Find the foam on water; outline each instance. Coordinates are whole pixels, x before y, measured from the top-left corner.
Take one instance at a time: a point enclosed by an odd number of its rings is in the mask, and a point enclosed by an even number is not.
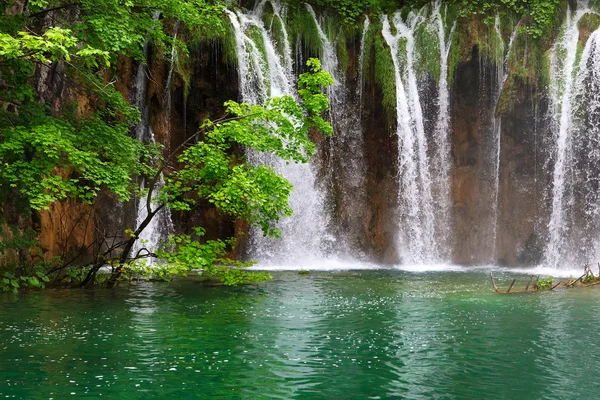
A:
[[[480,273],[487,276],[481,279],[488,279],[487,275],[491,272],[495,274],[520,275],[525,275],[545,277],[550,276],[557,278],[578,277],[582,275],[583,271],[581,268],[567,268],[563,269],[539,266],[531,267],[524,266],[520,267],[503,267],[495,265],[484,265],[468,266],[452,264],[415,264],[381,265],[370,263],[332,259],[314,263],[306,262],[300,264],[286,265],[258,264],[249,268],[249,270],[258,271],[268,271],[272,272],[281,271],[299,271],[303,270],[331,272],[336,271],[364,270],[401,271],[419,274],[423,273],[442,272],[469,273]]]
[[[320,271],[333,271],[356,270],[373,270],[386,269],[385,266],[375,264],[356,261],[346,261],[338,259],[328,259],[313,263],[309,261],[303,260],[297,264],[258,264],[249,268],[249,270],[260,271],[299,271],[303,270]]]

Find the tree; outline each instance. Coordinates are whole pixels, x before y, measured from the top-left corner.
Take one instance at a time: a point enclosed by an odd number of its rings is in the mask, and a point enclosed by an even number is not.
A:
[[[219,278],[226,285],[269,279],[269,275],[262,273],[251,273],[240,269],[243,265],[225,257],[226,247],[232,241],[214,240],[201,243],[188,234],[172,236],[163,250],[156,253],[143,249],[132,255],[131,250],[142,232],[163,207],[168,207],[174,210],[189,210],[200,199],[205,199],[228,215],[245,220],[261,228],[265,235],[276,237],[281,234],[272,224],[293,213],[287,202],[292,189],[291,184],[266,165],[251,165],[231,151],[233,145],[241,145],[252,151],[271,153],[289,162],[307,162],[316,148],[309,138],[309,131],[316,130],[330,135],[332,126],[320,117],[328,106],[328,98],[320,91],[333,83],[331,75],[321,69],[320,60],[310,59],[307,64],[310,71],[299,76],[299,103],[291,96],[270,99],[263,105],[252,105],[230,101],[226,103],[227,115],[218,121],[206,121],[198,132],[189,138],[177,149],[149,168],[148,190],[146,196],[147,218],[132,232],[130,240],[114,245],[115,249],[123,247],[108,284],[114,284],[130,265],[141,258],[152,257],[164,260],[167,268],[176,271],[201,268],[206,276]],[[112,248],[97,263],[84,282],[91,280],[98,269],[106,262],[104,258],[111,254]],[[152,196],[162,173],[166,182],[156,199]],[[194,234],[201,238],[204,233],[202,227],[197,227]],[[184,166],[180,169],[172,169],[175,162]]]
[[[221,120],[205,122],[197,133],[172,154],[160,155],[154,148],[143,145],[132,137],[131,129],[139,120],[139,112],[115,89],[112,78],[118,58],[125,56],[141,61],[144,56],[143,47],[146,39],[159,49],[177,45],[185,55],[185,44],[166,34],[165,26],[177,19],[200,34],[213,35],[223,32],[223,5],[218,1],[192,0],[127,0],[26,1],[6,1],[6,11],[0,18],[0,187],[0,253],[15,249],[25,254],[35,247],[35,232],[20,222],[57,201],[71,199],[93,205],[100,193],[111,192],[121,201],[128,201],[139,189],[133,177],[147,175],[150,189],[147,193],[148,218],[152,219],[161,208],[187,209],[200,199],[206,199],[230,215],[246,219],[262,228],[266,234],[277,235],[271,223],[291,212],[287,204],[290,185],[267,166],[249,166],[243,157],[234,157],[231,147],[235,142],[258,151],[269,151],[293,162],[304,162],[315,148],[306,136],[309,129],[331,130],[319,115],[328,103],[318,88],[329,83],[331,76],[321,71],[318,61],[311,61],[311,73],[300,78],[302,105],[289,98],[273,99],[262,107],[231,102],[227,104],[228,115]],[[158,255],[171,266],[193,265],[209,269],[223,258],[226,241],[200,243],[196,241],[203,233],[201,226],[192,235],[173,237],[169,244],[171,251],[158,254],[128,254],[144,228],[143,224],[130,230],[131,238],[105,250],[91,268],[72,273],[87,283],[93,281],[100,266],[110,262],[115,266],[110,282],[115,283],[141,258]],[[71,104],[46,104],[37,84],[40,74],[50,71],[61,75],[94,105],[93,111],[84,113]],[[0,286],[15,287],[31,276],[47,279],[46,272],[61,273],[73,266],[70,260],[34,263],[31,257],[20,257],[22,262],[6,273]],[[162,173],[166,183],[156,200],[150,194]],[[222,278],[235,273],[221,268],[211,270]],[[175,163],[184,167],[174,170]]]

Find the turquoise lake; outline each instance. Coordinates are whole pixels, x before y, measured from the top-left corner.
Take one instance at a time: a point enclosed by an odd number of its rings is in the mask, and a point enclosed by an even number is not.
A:
[[[37,399],[94,398],[125,399],[195,399],[199,398],[248,399],[368,399],[398,398],[417,399],[593,399],[598,397],[600,361],[600,287],[531,294],[500,295],[492,292],[488,271],[465,269],[461,272],[413,272],[390,270],[314,272],[310,275],[298,275],[297,271],[275,272],[271,283],[235,288],[203,286],[192,279],[166,283],[141,283],[116,289],[60,290],[0,295],[0,398]],[[499,285],[507,287],[514,276],[519,278],[516,286],[524,287],[529,277],[495,271]]]

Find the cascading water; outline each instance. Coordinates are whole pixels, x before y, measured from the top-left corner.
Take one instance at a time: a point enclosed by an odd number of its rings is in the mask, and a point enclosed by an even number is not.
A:
[[[494,107],[496,109],[498,105],[504,86],[508,77],[508,65],[514,40],[516,37],[518,28],[520,23],[515,26],[507,44],[504,41],[501,29],[501,22],[499,13],[496,13],[494,31],[500,43],[496,50],[496,89]],[[497,258],[499,207],[501,162],[502,140],[502,117],[497,115],[494,111],[493,120],[493,130],[495,137],[496,144],[495,153],[495,171],[494,196],[492,205],[493,213],[493,223],[491,247],[492,245],[491,260],[495,261]]]
[[[440,245],[440,257],[447,260],[449,256],[447,248],[450,234],[450,210],[451,206],[450,191],[450,176],[452,163],[450,150],[451,146],[449,138],[450,134],[450,97],[448,85],[448,59],[451,48],[451,42],[456,26],[456,22],[454,22],[447,37],[444,20],[441,13],[442,1],[438,1],[433,4],[433,8],[429,23],[436,30],[440,55],[440,74],[437,99],[438,111],[434,134],[435,147],[436,151],[433,157],[433,174],[438,193],[434,199],[437,203],[438,214],[436,228]]]
[[[290,198],[290,205],[294,212],[293,216],[280,222],[278,226],[282,231],[282,239],[276,240],[264,237],[258,230],[252,230],[249,248],[249,256],[264,265],[306,265],[326,259],[327,244],[330,240],[327,230],[328,221],[324,211],[323,196],[316,186],[316,176],[311,166],[306,164],[288,164],[271,156],[249,152],[248,157],[253,164],[267,164],[272,166],[295,186]],[[282,38],[276,38],[272,31],[266,28],[261,18],[267,1],[261,0],[252,11],[247,13],[226,11],[235,33],[241,96],[243,101],[254,104],[262,103],[270,97],[285,95],[296,95],[291,76],[292,55],[284,22],[285,9],[277,2],[271,0],[274,16],[281,22]],[[283,54],[278,49],[277,40],[284,40]],[[258,49],[264,48],[264,53]]]
[[[544,265],[555,268],[568,264],[586,263],[592,261],[590,257],[597,257],[598,240],[597,233],[586,229],[587,219],[592,218],[600,211],[597,202],[585,197],[585,191],[595,196],[597,189],[596,178],[588,179],[594,174],[598,174],[597,149],[593,144],[599,139],[594,135],[597,131],[596,124],[587,125],[584,120],[593,121],[598,112],[598,107],[593,90],[597,90],[599,83],[597,69],[599,61],[597,47],[597,32],[593,34],[587,42],[579,64],[577,64],[577,51],[580,35],[578,24],[585,15],[592,12],[588,7],[587,2],[580,2],[577,11],[567,10],[567,16],[560,33],[559,39],[552,49],[550,59],[550,95],[552,118],[552,127],[555,145],[554,166],[552,177],[552,209],[548,229],[548,240],[545,252]],[[578,116],[584,116],[582,121]]]
[[[342,72],[337,53],[337,47],[347,45],[340,42],[339,36],[332,39],[326,34],[328,30],[325,21],[318,19],[311,5],[305,4],[307,10],[312,19],[321,44],[320,57],[323,69],[331,73],[335,84],[328,88],[327,93],[330,103],[329,114],[333,129],[333,136],[327,140],[327,165],[322,167],[323,180],[329,195],[328,202],[329,208],[336,218],[336,226],[331,228],[336,237],[336,249],[341,253],[350,254],[355,258],[363,258],[360,249],[360,227],[363,223],[366,206],[365,173],[366,168],[365,163],[363,134],[361,117],[362,113],[363,67],[364,54],[366,50],[366,39],[370,23],[369,18],[365,17],[358,58],[357,81],[348,76],[348,71]],[[356,82],[356,92],[349,89]]]
[[[578,224],[582,233],[575,232],[575,239],[579,244],[585,259],[581,262],[592,262],[600,259],[600,230],[597,226],[597,222],[600,217],[600,30],[596,30],[589,38],[582,54],[576,79],[574,118],[576,127],[573,133],[575,147],[574,152],[580,166],[575,173],[574,179],[578,200],[574,203],[581,214],[582,221]]]
[[[435,2],[431,16],[427,18],[427,7],[422,8],[419,12],[411,12],[405,22],[398,12],[393,18],[393,23],[396,33],[392,33],[392,28],[387,14],[382,17],[384,39],[390,48],[395,70],[397,129],[399,152],[399,182],[400,186],[399,203],[399,248],[404,262],[414,264],[427,264],[443,262],[440,236],[436,231],[436,227],[447,226],[449,193],[448,184],[440,184],[435,199],[431,173],[433,164],[428,150],[431,145],[425,130],[425,118],[422,107],[419,89],[419,81],[415,67],[417,53],[415,49],[415,33],[422,24],[430,25],[440,39],[440,63],[445,73],[441,80],[438,92],[438,112],[435,141],[437,152],[436,180],[447,181],[450,168],[450,151],[448,138],[449,114],[449,95],[447,85],[447,60],[449,49],[449,41],[444,40],[445,32],[440,10],[441,2]]]
[[[345,98],[344,88],[342,84],[343,80],[339,71],[339,64],[334,43],[332,43],[324,31],[312,7],[307,3],[305,3],[306,8],[313,19],[322,45],[322,51],[320,55],[321,64],[323,69],[331,74],[334,80],[334,84],[327,88],[327,93],[330,103],[330,113],[332,117],[332,123],[335,131],[337,122],[336,118],[340,113],[339,108],[343,105]]]
[[[178,19],[175,24],[174,29],[173,37],[174,41],[172,45],[169,71],[167,75],[167,79],[165,85],[164,93],[163,95],[166,106],[167,123],[168,123],[167,131],[170,131],[170,123],[171,119],[170,116],[172,109],[172,95],[171,86],[173,79],[174,72],[176,64],[177,52],[176,41],[180,23]]]
[[[142,254],[146,253],[143,248],[150,252],[157,250],[161,241],[165,240],[174,229],[169,208],[164,206],[141,233],[131,251],[131,255]],[[139,108],[141,116],[141,120],[135,131],[137,140],[145,144],[155,143],[154,134],[149,119],[149,113],[146,100],[147,94],[148,78],[146,69],[147,65],[143,62],[138,65],[133,91],[135,95],[135,105]],[[141,225],[148,215],[147,206],[147,199],[145,195],[139,198],[137,206],[136,227]],[[152,198],[157,198],[160,190],[164,185],[164,181],[161,174],[159,181],[155,185],[151,194]],[[146,182],[143,179],[140,183],[140,191],[144,190]],[[147,55],[148,49],[148,40],[144,44],[144,54]],[[156,14],[154,19],[158,18],[158,14]]]
[[[370,26],[370,20],[368,16],[365,16],[361,38],[360,45],[358,64],[359,71],[358,72],[358,98],[359,116],[362,116],[363,99],[364,79],[364,67],[366,46],[366,42],[367,36],[369,32]]]

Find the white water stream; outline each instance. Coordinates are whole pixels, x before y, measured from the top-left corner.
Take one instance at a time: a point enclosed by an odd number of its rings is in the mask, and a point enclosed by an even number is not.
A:
[[[579,104],[575,100],[588,91],[588,84],[597,87],[599,83],[597,70],[600,60],[597,48],[597,32],[593,34],[587,42],[579,63],[577,61],[577,52],[580,35],[578,24],[585,15],[592,12],[588,7],[587,2],[579,2],[577,10],[573,11],[569,9],[558,40],[551,50],[550,61],[550,92],[552,127],[555,145],[552,181],[552,208],[548,229],[548,238],[543,264],[550,267],[557,268],[565,264],[583,263],[594,261],[591,257],[597,257],[599,241],[596,232],[581,230],[585,223],[577,222],[578,202],[579,193],[592,183],[585,175],[593,171],[581,171],[582,156],[581,151],[589,140],[598,140],[595,130],[582,135],[576,135],[582,124],[577,119],[577,112],[592,113],[597,112],[598,102],[590,101]],[[598,212],[597,204],[579,204],[591,214],[588,218],[593,218]],[[583,172],[583,179],[576,179]]]
[[[309,265],[320,262],[328,258],[327,248],[332,239],[327,231],[328,219],[324,211],[323,194],[317,189],[316,177],[311,165],[305,164],[286,163],[269,155],[250,152],[247,157],[254,165],[267,164],[272,166],[295,186],[290,198],[290,205],[294,211],[294,215],[281,221],[278,226],[282,231],[282,239],[265,238],[258,229],[252,229],[249,250],[249,256],[263,266],[274,265]],[[275,1],[270,2],[274,11],[274,15],[281,23],[283,37],[276,37],[264,23],[262,17],[267,1],[261,0],[252,11],[244,12],[226,11],[235,32],[241,95],[243,101],[253,104],[261,104],[270,97],[286,95],[295,96],[294,82],[291,77],[292,55],[285,23],[285,8]],[[278,40],[284,40],[283,54],[278,51]]]
[[[429,8],[425,7],[417,12],[411,12],[404,21],[399,12],[393,16],[391,24],[388,15],[382,16],[383,36],[391,51],[395,71],[396,95],[397,129],[399,156],[399,240],[400,253],[404,263],[417,264],[440,263],[444,252],[443,239],[436,227],[448,227],[449,189],[448,181],[450,172],[449,123],[449,93],[447,83],[447,60],[451,40],[445,38],[445,31],[440,9],[442,2],[434,2],[432,11],[428,17]],[[415,37],[417,30],[422,24],[436,32],[439,39],[439,52],[441,72],[437,103],[439,108],[434,138],[425,131],[425,119],[419,85],[422,81],[418,77],[415,67],[417,54],[415,47]],[[432,174],[433,169],[440,184],[434,200]],[[429,151],[432,141],[436,144],[435,166]]]
[[[165,241],[173,231],[173,225],[170,210],[165,206],[151,221],[141,233],[138,240],[134,245],[131,251],[131,256],[141,255],[155,251],[159,248],[161,241]],[[133,88],[134,98],[134,104],[139,108],[141,116],[141,120],[135,131],[137,140],[145,144],[150,144],[155,143],[154,133],[149,120],[149,112],[147,102],[147,89],[148,85],[147,64],[143,62],[138,65],[136,73],[135,83]],[[148,214],[146,205],[147,201],[146,196],[141,196],[138,200],[136,222],[136,229],[145,220]],[[151,193],[152,199],[157,198],[161,189],[164,185],[164,181],[162,175]],[[148,49],[148,41],[146,40],[143,47],[144,54],[147,59]],[[144,190],[146,182],[143,179],[140,183],[140,191]],[[153,18],[158,19],[159,15],[157,12]],[[153,208],[157,206],[153,202]]]

